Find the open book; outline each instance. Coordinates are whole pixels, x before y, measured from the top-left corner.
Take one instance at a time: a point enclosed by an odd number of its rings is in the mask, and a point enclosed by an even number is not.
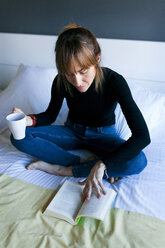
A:
[[[73,225],[76,225],[79,218],[83,216],[95,218],[103,221],[109,208],[113,206],[112,205],[117,194],[115,190],[108,188],[106,188],[107,195],[102,195],[100,199],[97,198],[95,193],[93,192],[90,200],[85,200],[83,203],[81,197],[84,186],[82,186],[76,183],[66,180],[65,182],[57,193],[44,212],[45,215],[52,216],[66,221]]]

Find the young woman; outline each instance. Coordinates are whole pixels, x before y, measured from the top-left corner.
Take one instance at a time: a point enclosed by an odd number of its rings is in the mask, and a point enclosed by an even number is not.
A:
[[[142,149],[150,143],[149,133],[144,119],[139,109],[133,99],[129,88],[124,78],[116,72],[107,68],[101,68],[99,64],[101,53],[100,47],[94,35],[88,30],[77,25],[73,24],[66,27],[60,34],[57,40],[55,49],[58,74],[53,81],[50,102],[46,111],[35,115],[27,115],[27,126],[31,127],[26,129],[26,137],[21,140],[15,140],[11,135],[11,142],[19,150],[36,157],[39,160],[27,166],[27,169],[39,169],[56,175],[80,177],[87,177],[81,184],[85,185],[82,198],[90,200],[92,189],[95,188],[99,199],[101,196],[101,191],[106,194],[102,179],[109,179],[111,183],[120,177],[139,173],[145,168],[147,161]],[[117,103],[119,103],[132,133],[131,137],[126,141],[120,138],[117,133],[115,127],[115,115],[114,113]],[[68,116],[64,126],[49,125],[56,120],[65,97],[69,110]],[[81,162],[80,157],[69,152],[74,149],[88,149],[96,156]],[[20,112],[21,110],[14,108],[12,112]]]

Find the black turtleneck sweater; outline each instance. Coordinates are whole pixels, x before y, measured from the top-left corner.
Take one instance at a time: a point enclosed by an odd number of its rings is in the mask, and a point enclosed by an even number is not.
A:
[[[129,160],[135,156],[146,146],[150,143],[150,139],[148,129],[144,119],[140,111],[132,97],[130,90],[124,78],[119,74],[112,70],[107,68],[103,68],[104,79],[98,92],[95,89],[95,82],[93,82],[87,91],[82,93],[78,91],[75,87],[71,85],[72,89],[72,95],[69,94],[61,83],[60,94],[57,88],[57,80],[58,74],[54,79],[51,92],[51,99],[48,107],[45,112],[35,115],[37,117],[37,121],[36,126],[47,125],[51,124],[55,121],[57,117],[63,102],[64,98],[66,98],[67,103],[69,110],[68,117],[72,122],[81,124],[87,126],[99,127],[102,126],[107,126],[115,124],[115,115],[114,113],[117,103],[119,103],[126,119],[128,125],[132,133],[131,137],[120,146],[120,148],[115,151],[108,160],[112,162],[122,163]],[[105,161],[103,160],[106,165],[106,158]]]

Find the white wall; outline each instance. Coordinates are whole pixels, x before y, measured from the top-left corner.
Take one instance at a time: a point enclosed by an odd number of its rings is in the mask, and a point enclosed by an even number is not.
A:
[[[124,40],[102,39],[98,39],[100,45],[102,50],[102,65],[112,68],[127,78],[130,79],[140,80],[144,84],[158,84],[163,90],[165,83],[165,42],[154,42],[138,41]],[[0,87],[2,88],[6,86],[13,76],[17,68],[20,63],[26,64],[34,66],[53,67],[55,66],[55,60],[54,49],[57,36],[33,35],[0,33]],[[146,86],[150,88],[150,85]]]

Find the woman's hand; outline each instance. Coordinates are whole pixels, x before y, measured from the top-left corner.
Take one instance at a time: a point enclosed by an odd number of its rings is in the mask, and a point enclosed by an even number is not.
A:
[[[26,126],[31,126],[33,123],[33,121],[31,117],[26,115]],[[14,109],[13,107],[12,113],[25,113],[20,109],[15,107]]]
[[[15,107],[15,108],[12,109],[12,113],[25,113],[20,109]]]
[[[103,177],[104,173],[104,171],[106,168],[105,164],[100,160],[101,161],[98,161],[92,169],[89,175],[83,182],[79,182],[80,185],[85,185],[82,196],[82,200],[90,200],[90,199],[92,192],[93,189],[96,190],[98,200],[99,199],[101,198],[101,191],[99,190],[102,190],[103,194],[106,194],[106,192],[102,182]]]

